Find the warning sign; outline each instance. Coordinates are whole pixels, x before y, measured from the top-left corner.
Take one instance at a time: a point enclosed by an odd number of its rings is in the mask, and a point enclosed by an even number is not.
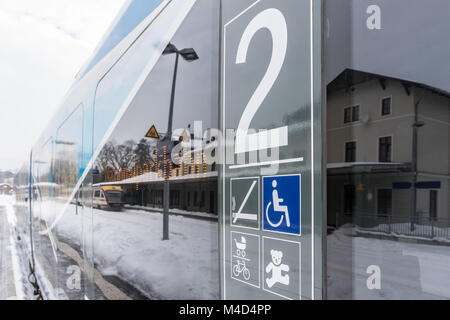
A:
[[[145,136],[147,138],[160,139],[160,137],[157,131],[155,126],[153,125],[150,129]]]

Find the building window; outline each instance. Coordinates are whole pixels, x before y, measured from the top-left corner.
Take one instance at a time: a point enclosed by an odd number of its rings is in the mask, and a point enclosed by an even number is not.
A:
[[[390,115],[391,113],[391,103],[392,99],[389,97],[387,98],[383,98],[381,103],[382,107],[381,114],[383,116]]]
[[[391,162],[392,160],[391,155],[392,157],[392,137],[388,136],[390,137],[383,137],[379,138],[379,162]]]
[[[378,215],[383,216],[391,215],[392,211],[392,189],[381,189],[379,190],[378,191]]]
[[[179,203],[180,193],[177,189],[176,191],[171,191],[170,194],[170,205],[173,206],[179,206]]]
[[[344,109],[344,123],[350,123],[351,121],[351,107],[349,107]]]
[[[356,162],[356,142],[346,142],[345,145],[345,162]]]
[[[352,122],[360,121],[359,120],[359,105],[355,106],[353,106],[352,109]]]
[[[344,123],[349,123],[359,121],[359,105],[355,105],[357,106],[349,107],[345,108],[344,111]]]
[[[344,188],[344,214],[350,215],[353,214],[354,209],[356,204],[356,189],[354,185],[345,185]]]
[[[435,220],[437,217],[437,209],[438,191],[436,190],[430,190],[430,195],[429,214],[429,218]]]

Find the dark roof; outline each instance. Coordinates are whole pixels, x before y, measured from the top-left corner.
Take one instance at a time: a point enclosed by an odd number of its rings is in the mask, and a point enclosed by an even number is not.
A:
[[[330,83],[327,88],[328,92],[331,92],[344,89],[349,89],[353,86],[373,80],[378,80],[381,86],[384,86],[387,80],[392,80],[396,81],[401,82],[407,93],[409,96],[411,87],[416,87],[428,90],[436,94],[441,95],[446,97],[450,97],[450,93],[446,91],[425,84],[402,79],[395,78],[383,75],[371,73],[350,69],[346,69],[331,82]]]
[[[360,174],[369,174],[390,173],[394,173],[411,172],[411,163],[369,163],[371,162],[364,163],[361,162],[357,163],[327,164],[327,172],[329,176],[337,175]]]

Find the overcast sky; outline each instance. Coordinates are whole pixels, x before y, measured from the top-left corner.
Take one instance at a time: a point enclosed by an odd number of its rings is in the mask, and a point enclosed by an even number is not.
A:
[[[76,74],[89,57],[126,0],[0,0],[0,166],[0,170],[19,168],[39,135],[45,127],[72,83]]]

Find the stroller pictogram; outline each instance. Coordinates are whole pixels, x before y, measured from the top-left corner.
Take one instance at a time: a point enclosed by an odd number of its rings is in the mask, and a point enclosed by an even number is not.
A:
[[[250,259],[245,258],[246,254],[245,250],[246,250],[247,243],[245,237],[241,236],[241,239],[239,243],[235,237],[234,241],[236,246],[236,255],[233,256],[236,258],[236,263],[232,268],[234,276],[238,277],[242,274],[245,280],[249,280],[250,278],[250,271],[246,266],[246,262],[250,261]]]

